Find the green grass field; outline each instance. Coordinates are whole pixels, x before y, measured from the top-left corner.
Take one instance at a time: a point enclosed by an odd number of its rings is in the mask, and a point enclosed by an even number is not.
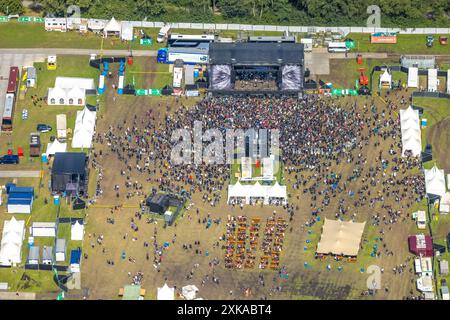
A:
[[[397,44],[370,44],[370,34],[360,34],[352,33],[347,36],[356,41],[356,46],[355,50],[361,52],[383,52],[401,54],[450,54],[450,45],[440,45],[438,40],[440,35],[434,35],[434,42],[433,47],[429,48],[426,45],[426,35],[415,35],[399,34],[397,37]]]

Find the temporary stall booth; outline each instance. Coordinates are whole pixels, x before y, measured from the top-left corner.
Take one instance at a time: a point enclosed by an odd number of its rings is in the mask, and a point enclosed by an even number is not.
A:
[[[78,220],[73,224],[71,226],[71,240],[80,241],[84,240],[83,239],[84,231],[84,226],[81,222],[81,225]]]
[[[446,192],[444,196],[441,198],[440,203],[439,210],[440,214],[448,214],[450,211],[450,192]]]
[[[57,137],[61,142],[63,142],[66,140],[67,136],[67,125],[66,114],[60,114],[56,115]]]
[[[45,264],[51,265],[54,263],[53,252],[53,247],[51,246],[44,246],[43,248],[42,259],[42,263]]]
[[[70,272],[75,273],[79,273],[80,271],[81,253],[81,249],[79,248],[75,250],[73,250],[71,251],[70,262],[70,267],[69,265]]]
[[[418,69],[417,67],[409,67],[408,70],[408,87],[411,88],[416,88],[419,86],[419,82]]]
[[[13,216],[10,220],[5,220],[2,235],[0,251],[0,265],[5,266],[10,266],[15,265],[20,263],[22,259],[22,244],[24,240],[25,234],[25,220],[16,220]]]
[[[26,86],[27,88],[31,88],[36,87],[37,83],[37,77],[36,68],[34,67],[28,67],[27,70],[26,82]]]
[[[33,265],[41,263],[40,262],[40,247],[38,246],[32,246],[29,248],[29,252],[27,260],[27,264]]]
[[[32,224],[31,231],[31,235],[34,237],[55,237],[56,235],[56,223],[54,222],[33,222]]]
[[[312,52],[313,44],[313,39],[309,38],[302,38],[300,41],[300,43],[304,45],[304,52]]]
[[[11,187],[10,192],[9,190],[8,196],[7,209],[8,213],[24,213],[31,214],[34,196],[34,189],[31,187]]]
[[[428,69],[428,91],[431,92],[436,92],[438,89],[438,82],[437,69]]]
[[[56,240],[55,253],[55,257],[57,262],[61,262],[66,260],[66,240],[64,239],[58,239]]]

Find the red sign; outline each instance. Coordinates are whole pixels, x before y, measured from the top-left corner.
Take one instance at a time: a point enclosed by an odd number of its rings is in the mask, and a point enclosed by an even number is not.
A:
[[[389,44],[393,44],[397,43],[397,37],[395,36],[375,36],[371,35],[371,43],[380,43]]]

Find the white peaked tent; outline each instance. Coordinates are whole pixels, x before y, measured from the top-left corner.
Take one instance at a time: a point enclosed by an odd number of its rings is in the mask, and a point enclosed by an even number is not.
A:
[[[425,169],[424,172],[425,173],[426,193],[429,194],[437,195],[441,197],[442,197],[446,194],[445,177],[444,170],[442,169],[438,169],[436,165],[431,169]]]
[[[133,40],[133,26],[130,22],[126,21],[122,21],[121,24],[121,39],[124,40],[129,41]]]
[[[175,289],[174,288],[170,288],[167,284],[163,284],[165,285],[161,288],[157,288],[157,300],[174,300],[175,293]]]
[[[228,203],[230,203],[232,199],[239,198],[244,198],[246,204],[250,204],[250,198],[264,198],[264,203],[268,205],[271,198],[277,198],[282,199],[287,203],[287,191],[286,186],[281,186],[277,181],[273,186],[261,185],[258,181],[254,184],[247,184],[243,185],[238,181],[236,184],[228,186]]]
[[[409,67],[408,70],[408,84],[407,84],[409,88],[417,88],[418,86],[418,81],[419,77],[418,76],[418,68],[416,67]]]
[[[92,138],[94,134],[95,123],[96,117],[96,111],[90,111],[86,106],[82,111],[78,111],[75,123],[75,127],[72,142],[72,148],[91,148],[92,144]]]
[[[437,91],[438,82],[437,69],[428,69],[428,91],[435,92]]]
[[[46,153],[47,157],[50,156],[54,156],[55,153],[60,152],[66,152],[67,148],[67,143],[62,143],[57,139],[54,140],[54,141],[47,144],[47,148]]]
[[[17,264],[21,262],[21,249],[25,234],[24,230],[25,222],[24,220],[17,221],[14,217],[10,220],[4,222],[0,251],[0,265],[9,266]]]
[[[383,88],[391,88],[392,80],[391,74],[389,73],[387,69],[386,69],[382,75],[380,77],[380,87]]]
[[[413,156],[420,156],[422,148],[421,142],[421,138],[420,123],[419,114],[418,110],[414,110],[410,105],[407,109],[401,109],[400,112],[401,137],[402,143],[402,156],[405,156],[405,152],[408,150],[412,152]]]
[[[108,36],[108,33],[120,34],[121,30],[121,26],[116,20],[113,16],[112,19],[108,22],[103,30],[105,36]]]
[[[84,231],[84,225],[79,223],[77,220],[75,223],[71,225],[71,240],[80,241],[83,239]]]
[[[194,300],[196,297],[196,295],[199,290],[195,285],[189,285],[182,287],[182,293],[183,297],[187,300]]]

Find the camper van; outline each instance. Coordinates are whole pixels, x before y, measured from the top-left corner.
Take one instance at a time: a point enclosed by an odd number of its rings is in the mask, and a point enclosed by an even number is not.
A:
[[[157,36],[157,43],[161,43],[165,41],[168,37],[170,30],[170,25],[166,24],[168,25],[164,25],[160,30]]]
[[[333,53],[344,53],[348,51],[348,49],[345,42],[329,42],[328,47],[328,52]]]

